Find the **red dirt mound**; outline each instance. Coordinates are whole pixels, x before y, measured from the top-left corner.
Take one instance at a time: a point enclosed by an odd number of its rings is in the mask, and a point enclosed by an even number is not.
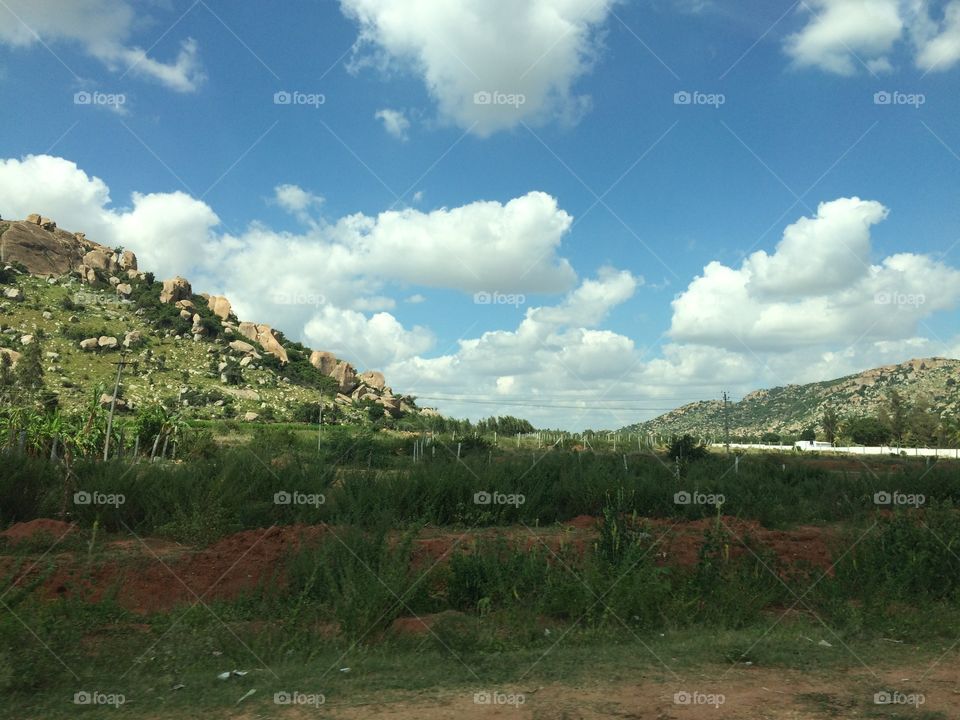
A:
[[[35,540],[49,537],[54,541],[59,539],[75,530],[75,526],[69,523],[51,519],[39,518],[27,522],[17,523],[0,533],[0,537],[6,538],[14,543],[26,540]]]

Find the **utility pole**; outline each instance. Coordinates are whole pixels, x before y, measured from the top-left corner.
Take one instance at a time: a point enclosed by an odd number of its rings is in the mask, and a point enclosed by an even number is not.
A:
[[[725,390],[723,393],[723,408],[724,426],[725,448],[728,454],[730,451],[729,426],[728,403],[728,394]]]
[[[112,427],[116,404],[120,383],[122,371],[125,364],[125,353],[121,353],[120,358],[117,364],[118,369],[109,412],[107,429],[104,447],[104,453],[103,458],[105,462],[108,459],[110,442],[112,431]]]
[[[320,398],[318,420],[318,452],[322,451],[322,421],[323,399],[323,395],[321,394]]]

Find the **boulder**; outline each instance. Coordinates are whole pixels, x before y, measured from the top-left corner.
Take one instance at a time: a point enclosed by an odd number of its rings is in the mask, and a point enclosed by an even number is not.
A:
[[[126,333],[123,342],[123,346],[127,348],[133,347],[141,343],[143,338],[141,332],[137,330],[134,330]]]
[[[160,301],[164,303],[169,303],[187,299],[188,300],[192,294],[192,288],[189,282],[184,278],[179,276],[163,281],[163,288],[160,294]]]
[[[27,222],[13,222],[0,236],[0,243],[2,243],[4,260],[8,263],[21,262],[31,274],[60,276],[68,273],[81,262],[85,250],[71,234],[61,231],[51,232],[42,228],[39,223],[39,216],[31,215]],[[31,218],[38,218],[35,223]]]
[[[244,368],[250,366],[255,360],[251,355],[247,355],[240,360],[239,365]]]
[[[442,417],[440,412],[433,408],[422,408],[419,413],[421,416],[428,417]]]
[[[182,309],[179,314],[180,317],[185,320],[190,320],[192,319],[192,315],[189,310],[185,309]]]
[[[254,346],[246,342],[238,340],[236,340],[229,343],[229,347],[233,350],[237,352],[244,353],[251,353],[255,350]]]
[[[39,225],[41,224],[41,215],[33,213],[28,215],[25,222],[30,224]]]
[[[131,271],[136,271],[138,267],[136,255],[131,251],[125,250],[120,254],[119,267],[124,270]]]
[[[16,365],[20,358],[21,358],[21,354],[15,351],[5,348],[0,348],[0,356],[4,356],[8,357],[11,361],[12,365]]]
[[[99,403],[102,408],[109,408],[114,403],[114,399],[112,395],[105,393],[100,395]],[[121,398],[117,398],[114,406],[116,410],[122,410],[127,408],[127,402]]]
[[[111,276],[108,280],[109,284],[115,288],[121,283],[121,279],[115,276]]]
[[[381,396],[376,399],[377,403],[384,407],[387,413],[394,417],[400,416],[401,412],[399,399],[392,396]]]
[[[22,290],[18,288],[5,288],[3,295],[5,299],[10,300],[17,302],[23,301],[24,297]]]
[[[237,328],[240,334],[247,338],[249,340],[256,342],[258,338],[258,333],[257,326],[251,322],[241,322]]]
[[[195,306],[192,300],[186,299],[175,301],[175,307],[185,310],[193,310]]]
[[[251,422],[256,421],[260,416],[256,413],[251,411],[247,411],[243,416],[243,421]]]
[[[257,325],[258,332],[257,341],[266,352],[275,356],[285,365],[289,360],[286,350],[282,347],[273,334],[270,326],[266,325]]]
[[[101,348],[110,349],[114,349],[118,347],[119,343],[116,337],[110,336],[101,336],[98,340],[98,346]]]
[[[51,232],[56,230],[57,226],[55,222],[49,218],[45,217],[41,217],[39,225],[44,229]]]
[[[112,270],[115,265],[114,256],[108,249],[100,247],[90,251],[85,254],[82,259],[82,264],[87,267],[107,272]]]
[[[359,375],[359,379],[368,386],[376,390],[381,391],[385,388],[385,378],[382,372],[374,371],[368,371]]]
[[[227,321],[232,313],[232,308],[228,299],[223,296],[212,295],[207,298],[208,305],[213,313],[223,321]]]
[[[343,394],[349,394],[357,385],[355,369],[350,364],[345,361],[339,361],[331,375],[339,384],[339,392]]]
[[[331,375],[339,361],[334,354],[326,351],[313,351],[309,359],[310,363],[325,375]]]
[[[96,350],[99,346],[99,338],[89,338],[84,340],[80,341],[79,346],[81,350],[88,351]]]
[[[41,314],[43,319],[48,321],[53,319],[53,315],[50,311],[45,311]]]
[[[32,344],[34,341],[34,336],[31,334],[28,334],[21,336],[20,341],[21,345],[25,345],[24,346]]]
[[[125,297],[127,297],[131,294],[133,289],[131,285],[125,283],[121,283],[116,286],[117,293]]]

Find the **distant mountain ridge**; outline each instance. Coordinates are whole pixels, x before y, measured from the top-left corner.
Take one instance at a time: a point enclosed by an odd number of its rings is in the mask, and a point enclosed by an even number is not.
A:
[[[960,410],[960,360],[934,357],[910,360],[899,364],[882,366],[832,380],[753,391],[738,402],[730,402],[727,412],[732,437],[757,437],[768,431],[788,436],[798,434],[810,425],[819,428],[824,411],[831,407],[842,417],[874,415],[887,401],[890,391],[895,390],[909,401],[921,395],[930,398],[934,411],[942,416],[957,415]],[[724,431],[724,404],[721,399],[690,403],[648,421],[627,426],[624,431],[668,435],[689,433],[701,437],[722,438]]]

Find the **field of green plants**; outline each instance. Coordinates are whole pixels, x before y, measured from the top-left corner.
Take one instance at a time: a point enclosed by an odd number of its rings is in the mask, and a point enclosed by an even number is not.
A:
[[[717,454],[621,453],[493,445],[485,440],[337,428],[313,429],[235,425],[185,432],[176,460],[77,458],[68,472],[44,453],[0,453],[0,528],[18,528],[41,517],[75,525],[66,535],[0,536],[0,689],[11,717],[97,716],[103,708],[74,703],[74,694],[100,692],[119,717],[227,716],[238,700],[263,716],[284,716],[274,695],[295,690],[322,701],[330,713],[366,696],[454,687],[530,688],[545,682],[577,682],[621,666],[663,675],[698,668],[815,668],[882,664],[919,653],[928,664],[947,650],[946,663],[956,662],[955,640],[960,624],[960,465],[895,458],[840,462],[833,458]],[[132,602],[141,578],[148,596],[154,581],[189,588],[185,602],[160,608]],[[263,556],[278,527],[303,538]],[[824,547],[825,561],[803,542],[808,536]],[[796,557],[783,556],[784,537],[799,549]],[[197,584],[198,567],[214,574],[206,584]]]

